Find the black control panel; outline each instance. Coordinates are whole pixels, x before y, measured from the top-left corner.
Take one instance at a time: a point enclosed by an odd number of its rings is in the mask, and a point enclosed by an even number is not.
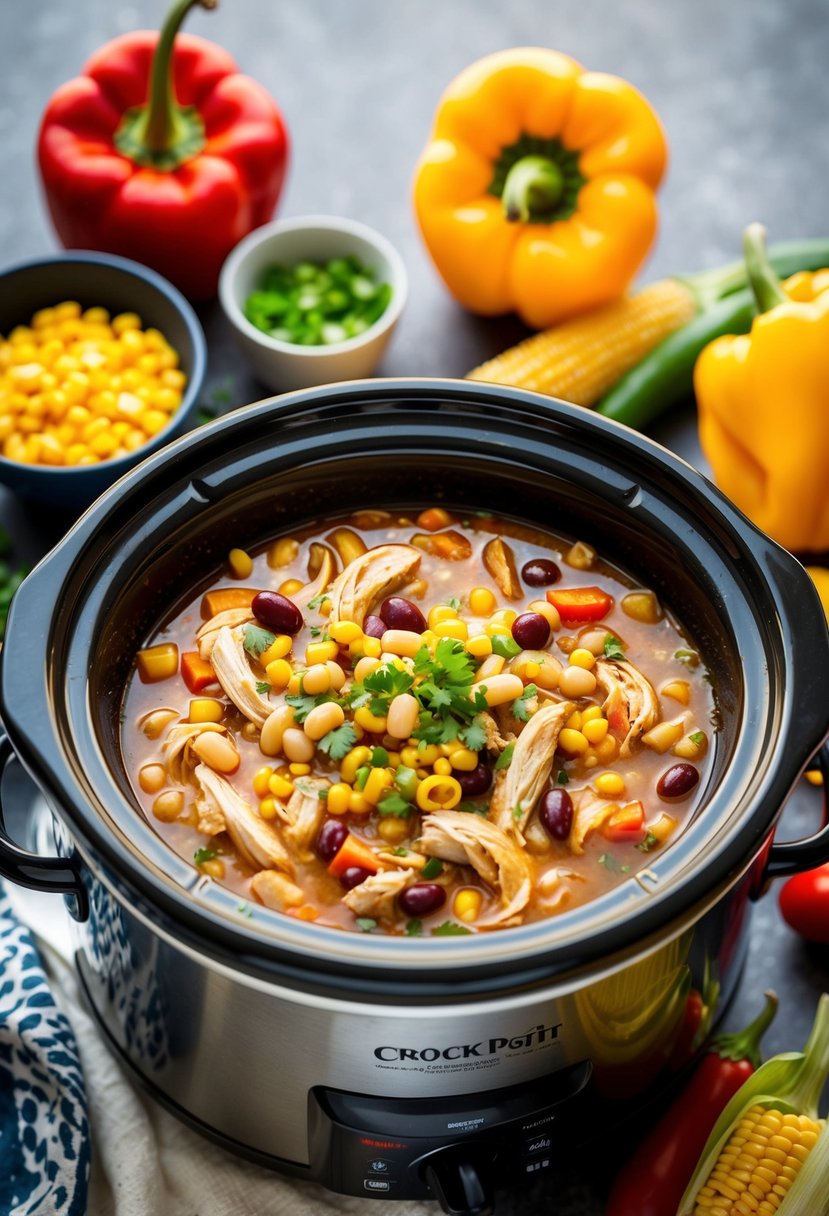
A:
[[[501,1186],[548,1171],[569,1143],[568,1128],[579,1121],[573,1106],[580,1103],[591,1073],[589,1061],[527,1083],[454,1098],[443,1097],[411,1099],[362,1095],[318,1087],[309,1093],[309,1136],[312,1177],[330,1190],[347,1195],[393,1199],[434,1198],[452,1216],[483,1216],[490,1211],[493,1179]]]

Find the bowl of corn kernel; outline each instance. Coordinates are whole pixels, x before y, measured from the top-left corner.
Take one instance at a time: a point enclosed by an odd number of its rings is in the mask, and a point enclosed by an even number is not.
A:
[[[106,254],[72,251],[21,263],[0,272],[0,482],[25,498],[83,508],[130,468],[188,427],[198,404],[206,366],[206,343],[198,318],[185,298],[163,277],[136,262]]]

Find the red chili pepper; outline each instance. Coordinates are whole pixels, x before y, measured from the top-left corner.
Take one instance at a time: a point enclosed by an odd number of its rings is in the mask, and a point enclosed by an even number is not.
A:
[[[606,1216],[669,1216],[676,1211],[713,1126],[727,1103],[760,1063],[759,1047],[760,1039],[775,1015],[778,1003],[775,993],[766,992],[766,1007],[758,1017],[740,1033],[720,1036],[713,1041],[695,1069],[689,1081],[626,1163],[614,1181],[606,1209]]]
[[[287,161],[287,133],[276,103],[258,83],[239,73],[235,61],[216,43],[178,32],[184,18],[195,4],[212,9],[217,0],[177,0],[160,32],[138,31],[116,38],[99,49],[85,65],[84,74],[60,87],[49,102],[40,125],[38,158],[45,194],[57,233],[65,247],[96,249],[133,258],[161,272],[194,300],[215,296],[220,266],[231,249],[248,232],[271,218],[281,189]]]
[[[609,612],[613,605],[612,597],[596,586],[551,589],[546,592],[546,598],[558,611],[562,621],[567,624],[600,620]]]
[[[780,890],[779,903],[782,915],[791,928],[807,940],[820,943],[829,944],[829,862],[812,870],[800,873],[787,880]]]

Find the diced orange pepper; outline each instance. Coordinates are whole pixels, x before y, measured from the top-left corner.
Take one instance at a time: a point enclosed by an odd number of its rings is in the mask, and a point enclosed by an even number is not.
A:
[[[558,611],[562,621],[567,624],[600,620],[610,611],[613,605],[613,598],[596,585],[587,587],[559,588],[546,591],[546,598]]]
[[[374,851],[363,841],[353,834],[349,834],[328,866],[328,872],[338,878],[343,872],[351,867],[357,866],[375,873],[380,869],[380,864]]]
[[[137,668],[139,677],[143,683],[150,683],[169,678],[178,672],[178,646],[174,643],[162,643],[139,651],[137,655]]]
[[[212,665],[201,657],[199,652],[184,652],[181,657],[181,675],[190,693],[197,694],[207,687],[216,683],[216,676]]]
[[[240,587],[225,587],[209,591],[203,597],[201,607],[201,614],[204,619],[209,619],[220,612],[236,608],[250,608],[253,598],[258,593],[255,589]]]
[[[444,508],[434,507],[426,509],[419,514],[417,518],[417,525],[423,528],[430,532],[435,532],[445,527],[451,522],[451,518],[448,513]]]
[[[643,838],[645,814],[643,805],[641,801],[637,800],[627,804],[616,811],[606,820],[601,830],[603,835],[611,841],[636,843]]]
[[[471,556],[472,550],[471,544],[465,536],[453,530],[430,535],[418,534],[411,539],[413,545],[440,558],[447,560],[466,560]]]

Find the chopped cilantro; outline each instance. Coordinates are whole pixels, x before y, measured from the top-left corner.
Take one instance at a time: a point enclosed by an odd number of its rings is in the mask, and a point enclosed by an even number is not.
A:
[[[700,660],[699,655],[695,651],[688,649],[679,649],[673,655],[674,659],[690,668],[696,668],[699,664]]]
[[[200,847],[194,853],[194,861],[196,865],[201,865],[206,862],[215,859],[217,855],[216,849]]]
[[[329,755],[333,761],[339,761],[345,757],[357,741],[357,732],[352,723],[344,723],[343,725],[328,732],[316,742],[317,749]]]
[[[404,857],[408,855],[409,851],[405,846],[400,845],[391,850],[392,854],[395,856]]]
[[[457,596],[451,595],[445,602],[449,607],[456,611],[460,608],[461,604],[460,600]]]
[[[440,875],[443,871],[443,865],[440,859],[433,857],[426,862],[420,872],[420,877],[427,879],[432,879]]]
[[[649,831],[646,836],[640,843],[634,846],[639,850],[646,853],[658,846],[660,842],[653,832]]]
[[[424,644],[414,657],[414,674],[421,679],[412,691],[423,707],[418,726],[412,735],[424,744],[453,742],[458,737],[463,727],[469,725],[479,712],[487,707],[482,689],[472,685],[477,664],[458,639],[440,638],[433,657]]]
[[[602,865],[608,870],[613,873],[622,874],[630,872],[630,866],[620,864],[613,854],[603,853],[598,857],[598,863]]]
[[[389,761],[389,754],[387,750],[379,745],[372,748],[369,760],[370,767],[384,767],[388,765]]]
[[[325,600],[330,599],[330,594],[327,592],[323,592],[309,601],[307,606],[309,610],[318,609]]]
[[[605,636],[603,648],[605,657],[616,660],[623,660],[625,657],[625,651],[620,639],[609,633]]]
[[[557,784],[564,785],[569,784],[569,777],[566,771],[562,769],[558,772],[557,779]]]
[[[316,639],[320,637],[322,630],[319,626],[312,625],[309,629],[311,636]]]
[[[507,659],[514,657],[520,653],[522,648],[510,635],[504,634],[496,634],[491,639],[493,653]]]
[[[689,740],[697,746],[701,745],[705,740],[705,733],[701,730],[693,732],[689,736]]]
[[[370,932],[377,927],[377,921],[371,918],[365,917],[356,918],[356,923],[358,927],[362,932],[366,933]]]
[[[461,729],[459,733],[459,737],[466,747],[471,751],[478,752],[482,750],[486,743],[486,730],[477,718],[468,726]]]
[[[524,722],[528,721],[530,716],[528,702],[537,696],[538,690],[534,684],[529,684],[525,688],[523,693],[513,702],[512,709],[513,715],[520,721]]]
[[[398,667],[396,663],[389,661],[376,669],[368,675],[362,684],[354,684],[349,695],[349,704],[352,710],[368,704],[371,712],[379,716],[385,716],[391,702],[396,696],[409,691],[414,683],[413,675],[406,669]]]
[[[433,928],[431,932],[433,936],[451,936],[470,935],[472,931],[470,929],[451,921],[447,921],[437,927]]]
[[[257,657],[265,650],[272,645],[275,640],[275,634],[258,626],[248,624],[244,628],[244,638],[243,642],[244,648],[247,652]]]
[[[264,696],[271,692],[271,684],[266,681],[257,681],[255,686],[257,693]]]
[[[329,792],[327,787],[323,787],[318,790],[318,799],[321,801],[327,801]]]
[[[392,790],[384,795],[377,803],[377,809],[380,815],[388,815],[401,818],[407,817],[412,812],[412,805],[396,791]]]
[[[411,919],[406,924],[404,931],[406,936],[418,936],[422,934],[422,921],[418,919]]]
[[[289,693],[285,697],[285,702],[293,708],[296,724],[302,724],[312,709],[323,703],[336,699],[326,693],[322,693],[315,695],[300,693],[293,694]]]
[[[253,911],[245,901],[242,901],[236,905],[236,909],[240,914],[248,918],[252,918],[253,914]]]
[[[520,801],[513,809],[512,813],[512,817],[516,822],[520,821],[523,814],[523,807]]]
[[[515,746],[515,742],[510,742],[503,750],[495,762],[494,767],[495,771],[499,771],[508,767],[511,762]]]

